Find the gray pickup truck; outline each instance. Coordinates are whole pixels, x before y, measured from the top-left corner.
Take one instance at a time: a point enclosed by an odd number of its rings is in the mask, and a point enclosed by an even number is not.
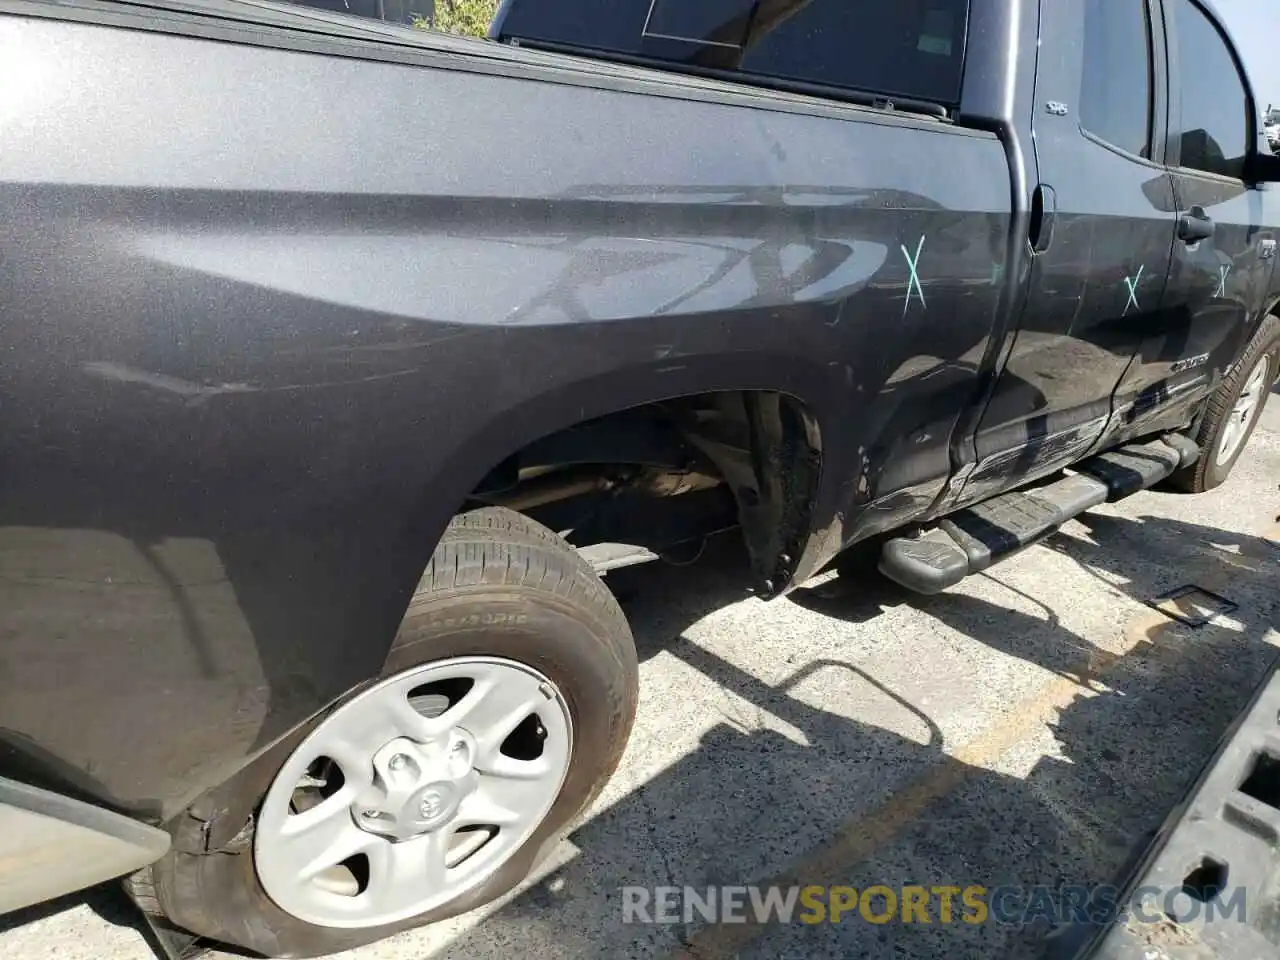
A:
[[[1222,484],[1244,449],[1280,367],[1278,158],[1267,151],[1254,94],[1227,32],[1201,0],[506,0],[486,43],[255,0],[0,0],[0,910],[125,873],[136,901],[161,922],[262,954],[301,956],[346,948],[484,904],[521,882],[597,793],[621,757],[637,703],[637,655],[622,611],[600,577],[622,564],[686,557],[712,534],[739,529],[759,593],[776,596],[868,543],[882,573],[918,591],[936,592],[1051,533],[1077,513],[1162,482],[1196,493]]]

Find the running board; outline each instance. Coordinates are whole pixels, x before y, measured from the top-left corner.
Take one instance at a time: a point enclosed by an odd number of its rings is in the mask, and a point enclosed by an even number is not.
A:
[[[1123,447],[1091,458],[1072,467],[1073,473],[1045,486],[1007,493],[944,517],[936,526],[909,537],[898,537],[884,544],[879,563],[881,573],[909,589],[926,594],[935,594],[1056,532],[1065,522],[1100,504],[1115,501],[1148,488],[1200,457],[1200,447],[1182,436],[1170,437],[1164,440]]]

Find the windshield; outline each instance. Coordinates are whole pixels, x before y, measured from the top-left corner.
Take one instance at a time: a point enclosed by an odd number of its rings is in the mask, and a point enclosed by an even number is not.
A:
[[[680,66],[730,72],[835,89],[914,99],[951,107],[959,102],[969,0],[698,0],[511,0],[499,27],[500,37],[577,49],[615,53]]]

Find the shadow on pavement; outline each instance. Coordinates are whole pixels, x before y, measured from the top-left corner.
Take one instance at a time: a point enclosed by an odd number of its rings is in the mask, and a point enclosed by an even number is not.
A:
[[[80,892],[37,904],[0,916],[0,937],[9,931],[41,921],[60,913],[81,906],[86,906],[101,918],[114,925],[133,929],[143,937],[159,958],[161,954],[148,926],[119,885],[112,883],[90,888]]]
[[[947,755],[928,712],[880,686],[854,658],[800,664],[791,679],[771,685],[684,637],[687,626],[744,595],[737,555],[719,550],[691,569],[639,569],[612,580],[632,620],[642,659],[665,653],[775,720],[754,730],[729,714],[702,736],[697,748],[579,827],[570,837],[577,855],[437,954],[460,960],[479,956],[648,957],[680,952],[692,958],[1019,957],[1034,951],[1044,929],[993,925],[795,924],[745,931],[743,926],[622,925],[621,886],[796,883],[886,885],[1096,884],[1116,882],[1187,790],[1277,654],[1264,637],[1276,611],[1277,550],[1262,540],[1165,519],[1126,520],[1092,515],[1082,518],[1101,546],[1059,535],[1050,546],[1138,601],[1191,580],[1226,593],[1240,604],[1236,624],[1217,622],[1193,631],[1153,613],[1128,653],[1118,657],[1063,627],[1050,602],[1029,596],[1044,613],[1038,617],[959,593],[919,598],[876,578],[798,589],[790,600],[842,623],[860,624],[903,602],[994,649],[1065,677],[1066,699],[1049,726],[1058,746],[1047,755],[1037,747],[1025,777],[1007,776]],[[794,688],[820,674],[824,681],[862,684],[860,696],[889,698],[917,718],[918,739],[834,714],[807,704]],[[1049,583],[1041,595],[1069,604]]]

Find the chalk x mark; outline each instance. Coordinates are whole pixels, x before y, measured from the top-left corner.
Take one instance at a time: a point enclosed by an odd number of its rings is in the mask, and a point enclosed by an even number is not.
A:
[[[1145,265],[1141,265],[1137,274],[1132,278],[1126,277],[1124,282],[1128,290],[1128,301],[1122,316],[1126,316],[1131,308],[1141,310],[1140,305],[1136,295],[1136,291],[1141,279],[1143,273],[1145,269]]]
[[[899,246],[906,260],[910,271],[907,296],[904,305],[903,316],[905,317],[910,305],[913,291],[918,295],[921,305],[927,309],[925,298],[918,274],[918,265],[925,239],[922,235],[917,246],[914,258],[904,245]]]

